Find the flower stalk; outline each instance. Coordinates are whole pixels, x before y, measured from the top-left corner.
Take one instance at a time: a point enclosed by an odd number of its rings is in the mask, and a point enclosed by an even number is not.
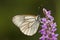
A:
[[[51,11],[50,10],[48,11],[44,8],[43,7],[43,12],[45,16],[45,17],[41,19],[42,26],[41,24],[42,29],[39,31],[42,35],[39,39],[42,40],[57,40],[57,38],[58,34],[55,34],[56,29],[57,30],[56,26],[57,26],[55,21],[54,23],[54,18],[55,17],[51,16]]]

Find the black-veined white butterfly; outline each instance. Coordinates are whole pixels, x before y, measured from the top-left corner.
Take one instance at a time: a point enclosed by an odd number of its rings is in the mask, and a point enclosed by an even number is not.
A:
[[[30,36],[34,35],[37,31],[40,23],[41,21],[40,15],[35,16],[31,15],[17,15],[12,18],[12,22],[20,29],[20,31],[26,35]],[[43,12],[47,11],[45,10],[47,9],[43,8]],[[40,10],[40,7],[39,8]],[[40,12],[40,11],[39,10],[39,12]]]
[[[38,15],[39,16],[27,15],[17,15],[13,17],[12,21],[20,30],[20,31],[26,35],[30,36],[34,35],[37,31],[40,23],[40,16]]]

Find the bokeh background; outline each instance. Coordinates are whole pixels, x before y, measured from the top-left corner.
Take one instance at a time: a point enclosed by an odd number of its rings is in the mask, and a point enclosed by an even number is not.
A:
[[[26,15],[24,14],[37,15],[38,13],[38,7],[40,7],[41,8],[40,13],[39,15],[43,16],[43,13],[41,12],[42,10],[42,8],[44,8],[48,9],[52,11],[52,17],[53,15],[57,24],[57,29],[56,33],[60,34],[60,0],[0,0],[0,40],[39,40],[39,37],[41,37],[41,35],[38,31],[40,30],[40,27],[36,34],[30,37],[31,36],[27,36],[21,33],[22,32],[18,29],[20,28],[16,28],[18,27],[16,26],[12,23],[12,17],[16,15],[20,15],[23,14]],[[60,40],[60,36],[58,36],[58,40]]]

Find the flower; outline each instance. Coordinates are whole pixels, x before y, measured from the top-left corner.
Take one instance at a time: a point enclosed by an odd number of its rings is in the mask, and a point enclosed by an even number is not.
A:
[[[41,34],[46,34],[45,29],[41,29],[39,32],[41,32]]]
[[[45,24],[43,25],[42,26],[43,29],[47,29],[47,25]]]
[[[43,9],[43,13],[44,11],[46,15],[50,15],[51,13],[50,9],[48,12],[44,7]]]
[[[44,7],[43,10],[44,15],[45,13],[45,17],[41,19],[42,26],[41,24],[42,29],[39,31],[42,35],[39,39],[42,40],[57,40],[57,38],[58,34],[55,34],[56,29],[57,30],[56,26],[57,26],[56,22],[54,22],[54,18],[55,17],[51,16],[51,11],[47,11]]]
[[[41,21],[41,23],[45,23],[47,21],[46,18],[42,18]]]
[[[50,24],[52,28],[55,28],[57,26],[56,23],[57,22],[53,23]]]

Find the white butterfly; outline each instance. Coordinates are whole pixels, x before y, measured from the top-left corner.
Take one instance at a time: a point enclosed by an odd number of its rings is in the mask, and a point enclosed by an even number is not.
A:
[[[40,23],[40,16],[27,15],[17,15],[13,17],[12,21],[20,30],[20,31],[26,35],[30,36],[34,35],[37,31]]]

